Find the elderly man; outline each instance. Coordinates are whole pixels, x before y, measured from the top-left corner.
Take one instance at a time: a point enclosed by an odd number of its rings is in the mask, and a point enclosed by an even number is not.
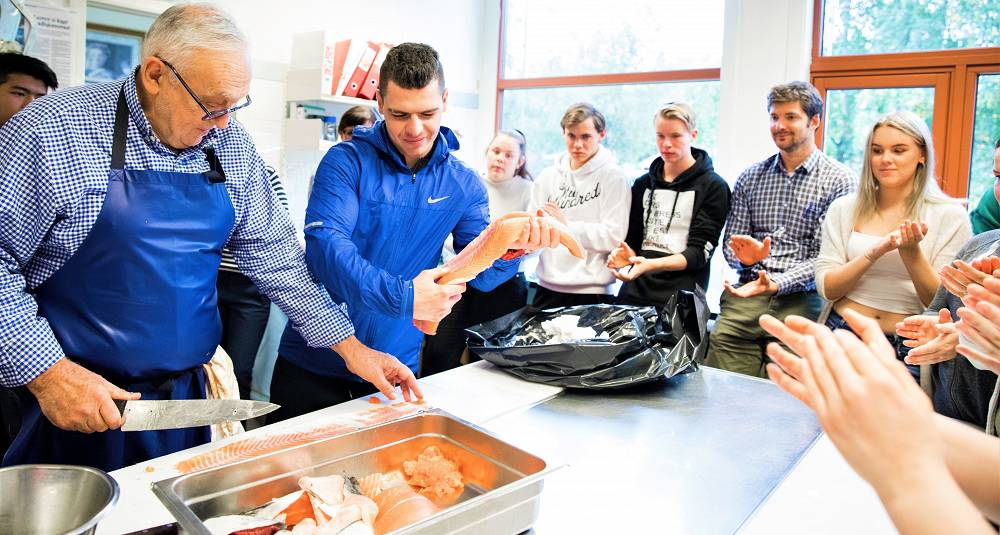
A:
[[[229,16],[210,5],[172,6],[153,22],[145,39],[141,66],[123,80],[73,89],[45,98],[16,116],[0,132],[0,297],[0,382],[7,387],[23,385],[24,423],[3,464],[38,462],[83,464],[110,470],[207,442],[208,428],[123,433],[114,400],[204,398],[204,365],[212,356],[221,336],[215,285],[222,247],[227,244],[241,270],[284,311],[309,345],[331,347],[350,369],[389,395],[399,382],[407,399],[416,388],[413,374],[393,357],[367,348],[358,341],[343,306],[337,306],[308,273],[289,218],[267,184],[262,161],[245,130],[228,115],[249,104],[250,64],[246,41]]]

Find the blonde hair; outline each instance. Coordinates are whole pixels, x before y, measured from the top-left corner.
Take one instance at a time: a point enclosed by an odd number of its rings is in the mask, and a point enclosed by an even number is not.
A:
[[[195,53],[206,50],[217,50],[239,52],[248,51],[248,42],[244,34],[240,31],[231,15],[216,6],[205,3],[186,3],[172,6],[156,18],[146,33],[142,48],[142,57],[158,56],[179,67],[185,65]]]
[[[655,114],[654,118],[658,117],[664,119],[674,119],[683,122],[690,133],[696,130],[696,117],[693,108],[688,104],[684,102],[669,102],[662,105]]]
[[[878,182],[871,165],[873,139],[876,130],[883,127],[893,128],[910,137],[922,151],[925,161],[918,164],[913,179],[913,188],[906,200],[905,212],[909,218],[919,218],[925,202],[955,202],[952,198],[942,192],[934,175],[935,157],[932,136],[926,123],[917,115],[909,111],[895,111],[882,116],[872,127],[867,139],[854,217],[855,222],[874,214],[877,210],[878,192]]]

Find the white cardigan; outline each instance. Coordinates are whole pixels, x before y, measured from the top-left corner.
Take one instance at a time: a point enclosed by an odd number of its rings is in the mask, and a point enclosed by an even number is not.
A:
[[[925,309],[896,250],[884,255],[869,268],[855,287],[845,296],[854,301],[881,310],[902,314],[921,314]],[[953,261],[958,251],[972,236],[968,215],[964,208],[957,202],[925,202],[920,219],[928,225],[928,233],[918,245],[936,270]],[[823,225],[822,241],[819,255],[816,262],[815,280],[818,293],[827,300],[824,283],[826,271],[841,266],[865,252],[850,251],[849,245],[855,224],[853,217],[858,194],[848,194],[834,201],[828,209]],[[869,237],[862,235],[854,238],[861,240]]]

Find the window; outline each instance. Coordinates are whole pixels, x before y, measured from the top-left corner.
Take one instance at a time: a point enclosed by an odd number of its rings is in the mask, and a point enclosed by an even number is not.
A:
[[[969,191],[970,207],[974,207],[985,192],[991,189],[995,181],[993,173],[994,165],[995,143],[1000,134],[1000,73],[978,75],[975,104],[973,138],[969,182]]]
[[[508,78],[530,78],[590,74],[641,72],[719,67],[721,63],[722,37],[722,1],[685,0],[629,2],[628,7],[604,0],[508,0],[506,4],[504,75]],[[683,24],[678,21],[676,13],[684,13]]]
[[[565,110],[575,102],[589,101],[608,118],[607,134],[603,144],[614,151],[629,178],[635,178],[643,174],[657,154],[653,126],[654,116],[659,104],[671,101],[683,101],[691,104],[696,111],[699,135],[694,145],[714,154],[716,135],[719,82],[676,82],[623,85],[587,86],[509,90],[504,95],[503,129],[518,128],[525,133],[529,149],[529,169],[535,175],[567,151],[558,124]]]
[[[945,192],[958,198],[970,197],[972,207],[992,181],[992,144],[1000,133],[1000,15],[993,0],[816,0],[811,79],[827,100],[827,113],[818,138],[825,151],[859,171],[866,137],[872,122],[884,113],[905,108],[923,117],[931,128],[938,162],[935,171]]]
[[[574,102],[590,102],[606,116],[608,127],[604,145],[613,150],[630,178],[641,175],[656,154],[653,117],[660,103],[679,100],[691,103],[698,118],[699,138],[695,145],[713,154],[715,148],[723,26],[723,0],[635,0],[627,8],[601,0],[507,0],[503,3],[497,125],[505,129],[519,128],[527,135],[530,169],[536,174],[566,151],[559,123],[565,110]],[[684,22],[678,22],[677,13],[685,13]]]
[[[1000,13],[994,0],[826,0],[823,11],[822,56],[834,56],[993,47],[1000,46]]]

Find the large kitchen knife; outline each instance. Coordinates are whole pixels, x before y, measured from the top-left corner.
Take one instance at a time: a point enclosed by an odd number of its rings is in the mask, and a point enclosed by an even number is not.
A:
[[[277,409],[279,405],[260,401],[248,400],[214,399],[204,400],[141,400],[115,401],[124,419],[123,431],[138,431],[183,428],[210,425],[228,421],[246,420],[267,414]]]

